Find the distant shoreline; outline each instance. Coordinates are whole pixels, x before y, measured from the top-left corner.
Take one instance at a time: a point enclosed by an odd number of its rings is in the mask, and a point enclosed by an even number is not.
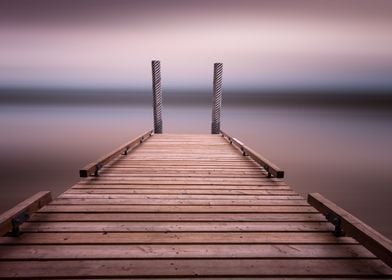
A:
[[[317,91],[269,92],[265,91],[261,92],[246,92],[240,93],[236,92],[224,91],[223,100],[225,106],[234,106],[238,105],[253,106],[288,106],[292,107],[301,106],[342,107],[375,108],[392,108],[392,92],[384,91],[367,92],[363,91],[359,92],[349,91]],[[101,90],[70,90],[48,89],[36,89],[32,90],[24,89],[0,89],[0,105],[45,105],[72,106],[76,105],[85,106],[89,105],[94,106],[109,106],[150,105],[152,100],[151,92],[147,91]],[[209,105],[211,98],[211,92],[205,91],[196,92],[196,91],[179,92],[173,91],[164,91],[164,101],[166,105],[175,105],[184,104],[189,106],[196,105]]]

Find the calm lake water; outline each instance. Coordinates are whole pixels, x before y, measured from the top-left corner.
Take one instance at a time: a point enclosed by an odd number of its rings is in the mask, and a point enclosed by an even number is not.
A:
[[[392,110],[336,107],[301,106],[253,106],[232,105],[223,107],[222,129],[247,144],[285,170],[287,182],[297,191],[304,195],[310,192],[319,192],[371,225],[389,237],[392,238],[392,225],[390,215],[392,211],[392,124]],[[31,105],[3,104],[0,108],[0,153],[1,157],[0,180],[0,211],[6,210],[25,198],[40,190],[49,190],[56,196],[78,181],[78,169],[86,164],[152,127],[152,109],[149,105],[105,106],[81,106],[69,105],[65,106],[30,104]],[[208,105],[198,104],[191,106],[178,104],[164,106],[164,133],[209,133],[211,112]]]

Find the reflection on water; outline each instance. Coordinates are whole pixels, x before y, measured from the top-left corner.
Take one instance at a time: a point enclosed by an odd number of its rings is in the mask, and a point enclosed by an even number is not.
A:
[[[288,183],[297,191],[303,194],[318,191],[372,225],[388,236],[392,238],[392,224],[386,213],[391,213],[392,175],[390,171],[392,163],[392,131],[391,127],[392,113],[386,110],[380,111],[375,110],[309,107],[274,107],[229,105],[224,107],[222,122],[222,129],[241,140],[281,167],[286,171]],[[121,106],[88,106],[22,105],[9,104],[0,106],[0,122],[1,186],[0,211],[7,209],[28,196],[40,190],[51,190],[56,196],[78,181],[78,169],[84,165],[133,137],[151,128],[152,124],[151,107],[147,105]],[[192,106],[178,104],[166,107],[164,113],[164,132],[189,133],[209,133],[211,112],[208,105],[199,104]]]

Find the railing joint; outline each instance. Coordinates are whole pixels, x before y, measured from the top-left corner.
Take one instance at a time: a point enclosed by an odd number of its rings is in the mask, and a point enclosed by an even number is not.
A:
[[[94,176],[98,177],[99,175],[99,173],[100,169],[104,166],[101,164],[97,164],[95,169]]]
[[[128,153],[129,147],[126,147],[123,153],[121,154],[123,155],[127,155]]]
[[[247,156],[246,150],[245,150],[243,146],[239,149],[241,149],[242,153],[243,156]]]
[[[342,229],[341,224],[341,218],[335,214],[331,212],[327,212],[325,215],[326,219],[335,226],[333,234],[337,237],[343,236],[345,235]]]
[[[29,215],[27,212],[23,212],[18,215],[11,220],[12,227],[11,231],[9,234],[10,236],[14,236],[15,237],[20,236],[21,232],[20,231],[20,225],[22,224],[29,219]]]

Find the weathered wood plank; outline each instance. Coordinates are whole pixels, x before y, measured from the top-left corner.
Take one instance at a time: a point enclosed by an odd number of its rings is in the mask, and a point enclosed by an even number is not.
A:
[[[158,213],[162,212],[169,213],[173,212],[200,213],[319,213],[313,207],[307,206],[285,206],[269,205],[265,206],[243,205],[227,205],[223,206],[219,205],[158,205],[149,204],[151,205],[120,205],[116,204],[90,205],[56,205],[52,204],[46,206],[39,210],[40,213],[51,213],[55,212],[70,213],[80,212],[87,213],[141,213],[145,212]]]
[[[186,232],[190,231],[194,232],[205,231],[258,231],[262,232],[269,231],[281,231],[285,232],[290,231],[333,231],[332,225],[326,222],[180,222],[182,223],[174,222],[90,222],[86,223],[74,222],[26,222],[21,227],[22,232],[143,232],[150,232],[154,231],[167,232]]]
[[[326,221],[325,217],[321,214],[288,213],[266,213],[262,214],[258,213],[35,213],[30,219],[29,221],[39,222],[40,221],[45,222],[54,221],[61,222],[78,221],[82,222],[95,221],[105,222],[116,221],[126,221],[124,222],[139,221],[152,222],[159,221],[184,222],[201,221],[203,222],[208,221],[223,222],[234,221],[238,222],[255,221],[274,221],[278,222],[301,221],[305,222],[309,221],[324,222]]]
[[[201,159],[202,160],[216,160],[214,159],[220,160],[224,159],[227,160],[242,161],[242,159],[241,155],[222,154],[222,155],[200,154],[192,154],[190,153],[189,155],[185,155],[181,154],[178,155],[172,154],[159,157],[161,159],[180,160],[184,159],[197,160]],[[135,153],[134,154],[130,154],[125,160],[136,159],[142,160],[149,159],[153,160],[157,158],[156,154],[144,154],[146,155],[141,154],[139,155]]]
[[[193,172],[183,173],[179,172],[178,174],[172,173],[161,172],[141,173],[135,173],[105,172],[101,172],[100,176],[101,178],[120,177],[126,178],[130,177],[134,178],[141,177],[151,177],[149,178],[157,177],[169,179],[174,178],[204,178],[202,179],[209,178],[236,178],[240,177],[244,178],[264,178],[268,175],[262,173],[254,174],[249,174],[229,173],[231,172],[223,173],[215,173],[211,172],[199,173],[191,173]]]
[[[228,179],[232,178],[236,179],[241,176],[244,179],[262,178],[266,178],[267,174],[261,173],[257,175],[256,174],[252,175],[252,174],[248,175],[232,174],[213,174],[205,173],[207,174],[194,173],[190,173],[186,174],[182,173],[177,174],[167,174],[163,173],[153,173],[149,174],[145,173],[141,174],[134,173],[136,174],[106,173],[101,173],[99,177],[108,179],[121,177],[125,179],[129,179],[129,178],[133,179],[149,177],[151,179],[156,177],[163,178],[167,180],[176,179],[203,179],[201,180],[208,179]]]
[[[29,216],[43,206],[47,204],[52,200],[50,191],[41,191],[18,204],[14,207],[0,215],[0,237],[7,233],[12,229],[12,220],[16,218],[23,213]]]
[[[260,175],[260,169],[254,168],[228,169],[230,168],[224,169],[214,169],[202,168],[196,169],[193,167],[191,168],[132,168],[106,168],[101,170],[101,174],[139,174],[137,175],[146,174],[148,175],[153,174],[183,174],[187,175],[192,174],[201,174],[206,175],[204,174],[225,175],[229,174],[242,175]]]
[[[254,205],[265,206],[269,205],[284,206],[306,206],[308,205],[306,201],[301,199],[292,200],[280,199],[268,199],[250,200],[246,199],[238,200],[229,200],[219,199],[221,200],[213,199],[208,200],[198,199],[152,199],[118,199],[101,199],[97,198],[81,199],[76,198],[70,199],[66,199],[58,198],[50,204],[55,205],[97,205],[101,204],[108,205],[112,204],[123,205],[204,205],[208,206],[213,205],[238,205],[249,206]]]
[[[187,277],[218,276],[222,277],[239,276],[287,276],[285,277],[296,276],[316,277],[332,275],[336,277],[349,276],[375,276],[392,275],[392,269],[386,266],[380,260],[356,259],[345,260],[305,259],[290,260],[284,259],[215,259],[164,259],[160,260],[127,260],[59,261],[6,261],[0,262],[0,277],[34,277],[43,279],[57,277],[61,278],[78,277],[88,277],[92,278],[107,277],[136,277],[157,276],[164,277],[170,276]]]
[[[77,184],[72,187],[72,189],[92,189],[90,188],[99,189],[99,188],[106,189],[166,189],[189,190],[291,190],[291,188],[282,182],[274,182],[262,184],[250,185],[207,185],[209,184],[204,185],[200,184],[194,185],[168,184],[163,185],[159,184],[139,184],[117,183],[118,184],[102,183],[98,182],[91,182],[87,184]]]
[[[122,159],[106,165],[107,168],[119,167],[130,168],[135,168],[140,167],[140,164],[143,164],[143,166],[147,166],[159,168],[160,167],[173,168],[177,167],[192,168],[206,168],[210,167],[214,169],[221,168],[230,168],[230,169],[260,167],[250,160],[236,161],[231,161],[217,160],[213,161],[207,160],[195,160],[191,161],[186,159],[178,160],[165,160],[161,159],[149,160],[130,160]]]
[[[326,258],[330,259],[347,258],[362,258],[373,259],[376,257],[362,246],[357,244],[345,245],[327,244],[313,244],[309,245],[285,244],[228,244],[190,245],[177,244],[163,245],[103,245],[98,245],[30,245],[21,246],[17,245],[0,245],[0,260],[54,260],[59,259],[63,260],[90,259],[150,259],[171,258],[175,259],[194,258],[211,258],[230,259],[249,258],[268,259],[279,258],[292,259],[305,258],[309,259],[316,258]]]
[[[83,244],[358,244],[355,240],[349,237],[335,237],[329,232],[227,232],[197,232],[197,235],[193,232],[95,232],[90,232],[86,233],[80,232],[76,233],[72,232],[55,232],[51,233],[25,233],[18,238],[12,237],[6,237],[0,238],[0,243],[5,244],[70,244],[68,245]]]
[[[265,232],[261,234],[258,232],[199,232],[195,235],[194,232],[164,232],[145,232],[141,233],[137,232],[110,232],[100,233],[96,232],[86,233],[76,233],[70,232],[60,233],[26,233],[19,237],[4,237],[0,239],[0,243],[5,244],[96,244],[191,244],[229,244],[233,243],[258,244],[350,244],[357,244],[357,242],[351,238],[347,237],[336,238],[329,233],[319,232]]]
[[[79,189],[71,188],[63,194],[174,194],[181,195],[188,194],[211,195],[298,195],[297,193],[291,190],[287,189],[269,189],[265,190],[261,189],[244,189],[240,190],[226,189],[186,189],[182,188],[176,189],[165,189],[161,188],[157,189],[151,188],[146,189],[120,188],[121,189],[113,188],[100,188],[98,189],[94,186],[95,187]]]
[[[64,193],[57,198],[62,199],[141,199],[146,200],[151,199],[158,199],[185,200],[183,201],[190,200],[268,200],[272,199],[281,200],[303,200],[302,196],[296,195],[235,195],[213,194],[215,195],[206,194],[202,195],[198,194],[139,194],[99,194]]]
[[[215,168],[206,166],[184,166],[180,167],[176,166],[148,166],[148,169],[144,166],[137,165],[129,166],[120,166],[115,165],[108,167],[104,167],[101,172],[106,172],[106,170],[110,170],[112,172],[135,172],[140,173],[163,172],[187,172],[189,171],[202,173],[203,172],[216,172],[220,171],[225,172],[243,172],[241,171],[257,173],[260,171],[260,167],[256,167],[250,166],[242,167],[220,166]]]
[[[230,186],[252,185],[256,186],[268,184],[272,182],[281,182],[279,181],[269,181],[268,178],[248,179],[243,180],[232,178],[233,180],[228,179],[214,178],[201,179],[189,178],[182,178],[174,179],[176,178],[167,179],[163,177],[134,178],[112,177],[110,178],[101,177],[88,180],[80,181],[79,184],[92,184],[96,183],[103,184],[147,184],[170,185],[178,184],[183,185],[225,185]]]

